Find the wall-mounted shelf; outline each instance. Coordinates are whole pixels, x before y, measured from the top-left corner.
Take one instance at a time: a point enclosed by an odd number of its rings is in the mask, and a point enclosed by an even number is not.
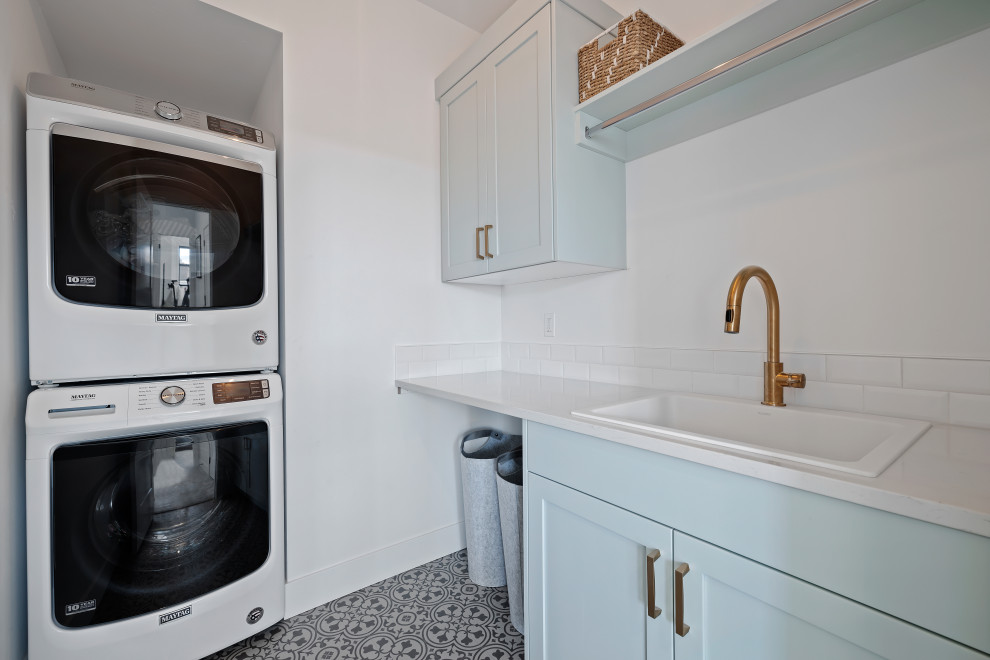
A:
[[[859,7],[836,0],[771,0],[749,13],[705,35],[595,97],[575,107],[575,139],[581,146],[627,162],[768,110],[973,33],[990,26],[990,1],[981,0],[874,0]],[[836,18],[749,60],[741,61],[743,55],[847,4],[855,11],[836,12]],[[628,111],[672,90],[679,93],[631,116]],[[609,127],[595,128],[616,118],[621,118]],[[738,57],[737,66],[726,66]]]

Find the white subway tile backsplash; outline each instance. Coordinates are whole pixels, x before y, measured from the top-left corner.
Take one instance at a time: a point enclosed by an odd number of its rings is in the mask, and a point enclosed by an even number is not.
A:
[[[563,362],[563,377],[571,379],[586,380],[590,380],[590,374],[589,365],[585,363],[567,362]]]
[[[627,366],[632,366],[635,364],[634,349],[629,347],[609,347],[603,347],[603,356],[602,360],[604,364]]]
[[[829,382],[897,387],[901,386],[901,359],[894,357],[877,357],[855,356],[829,355],[826,359],[827,378]]]
[[[525,374],[534,374],[536,375],[540,374],[540,361],[535,359],[527,358],[521,358],[519,362],[519,372]]]
[[[950,424],[983,428],[990,428],[990,396],[985,395],[949,393],[949,420]]]
[[[423,346],[423,361],[437,361],[450,359],[450,346],[446,344],[439,345],[429,345]]]
[[[869,413],[926,420],[939,423],[949,423],[949,394],[945,392],[926,391],[897,388],[875,387],[866,387],[864,391],[864,410]]]
[[[475,357],[475,345],[468,343],[466,344],[454,344],[449,347],[450,353],[450,359],[463,359]]]
[[[694,372],[692,375],[692,390],[697,393],[733,397],[738,396],[739,390],[738,376],[727,374],[721,374],[701,372]]]
[[[488,370],[488,358],[470,358],[462,361],[462,373],[474,373],[483,372]]]
[[[670,350],[666,349],[648,348],[634,348],[634,354],[635,364],[642,367],[657,368],[661,368],[666,369],[670,367]]]
[[[903,386],[907,388],[983,394],[990,394],[990,361],[973,360],[905,358]]]
[[[563,362],[573,362],[576,360],[575,353],[575,347],[571,345],[555,344],[550,344],[550,359]]]
[[[623,385],[646,387],[651,387],[653,380],[652,369],[643,367],[623,366],[619,366],[619,383]]]
[[[676,391],[688,392],[692,390],[692,373],[687,371],[683,371],[664,369],[653,369],[653,386],[658,389]]]
[[[590,364],[589,369],[589,377],[591,381],[597,381],[605,383],[615,384],[619,384],[619,367],[614,365]]]
[[[739,397],[750,400],[763,401],[764,385],[763,376],[738,376],[739,388]]]
[[[559,378],[563,378],[563,367],[564,363],[551,360],[541,360],[540,365],[540,374],[543,376],[550,376]]]
[[[483,358],[498,357],[500,348],[499,343],[493,342],[489,342],[485,343],[478,343],[474,345],[474,351],[475,357]]]
[[[462,360],[441,360],[437,362],[437,376],[460,374],[462,373]]]
[[[520,364],[521,360],[518,358],[506,357],[501,358],[502,365],[502,369],[509,372],[520,373]]]
[[[696,350],[671,350],[671,369],[678,370],[705,372],[712,372],[714,365],[714,355],[713,351]]]
[[[508,343],[508,356],[514,358],[529,358],[529,344],[521,343]]]
[[[436,362],[417,361],[408,363],[408,377],[410,378],[433,377],[437,375]]]
[[[398,362],[406,362],[423,361],[423,355],[422,346],[395,346],[395,360]]]
[[[551,352],[549,344],[534,344],[529,344],[529,357],[534,359],[547,360],[551,359]]]
[[[808,354],[801,354],[783,353],[781,358],[785,371],[791,373],[805,373],[807,380],[826,381],[826,358],[824,355]]]
[[[486,367],[487,371],[499,371],[503,370],[503,358],[497,357],[493,357],[489,358],[486,358]]]
[[[600,346],[576,346],[575,349],[576,352],[575,357],[576,362],[582,362],[592,364],[602,364],[603,348]]]
[[[404,379],[408,378],[409,370],[409,362],[395,362],[395,379]]]
[[[863,410],[863,386],[859,385],[831,383],[816,381],[808,381],[804,389],[794,389],[792,399],[796,405],[860,412]],[[791,392],[791,388],[785,388],[785,403],[790,403],[786,396]]]
[[[746,376],[763,376],[763,365],[766,359],[766,354],[762,352],[718,351],[714,355],[714,372],[721,374],[732,374]]]

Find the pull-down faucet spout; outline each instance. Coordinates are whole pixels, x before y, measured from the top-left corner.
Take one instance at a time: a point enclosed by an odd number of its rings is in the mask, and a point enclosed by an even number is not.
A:
[[[765,269],[757,266],[747,266],[739,271],[730,284],[726,306],[724,332],[732,334],[739,333],[743,292],[748,281],[755,277],[761,284],[765,294],[767,306],[767,359],[764,365],[764,405],[775,406],[784,406],[783,387],[803,388],[805,384],[805,374],[784,374],[779,355],[779,301],[777,291],[772,279]]]

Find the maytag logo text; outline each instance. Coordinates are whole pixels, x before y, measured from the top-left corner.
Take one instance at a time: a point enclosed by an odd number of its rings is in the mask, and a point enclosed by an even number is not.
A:
[[[178,322],[182,323],[187,322],[187,314],[167,314],[157,313],[156,316],[156,322]]]
[[[162,625],[191,614],[191,605],[186,607],[160,616],[160,625]]]

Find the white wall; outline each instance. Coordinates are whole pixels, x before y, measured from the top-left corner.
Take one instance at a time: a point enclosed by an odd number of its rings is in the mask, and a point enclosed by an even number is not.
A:
[[[38,7],[30,0],[0,0],[0,146],[0,338],[0,363],[3,367],[0,377],[0,477],[0,658],[21,658],[26,652],[26,617],[24,521],[24,405],[29,386],[27,371],[27,344],[25,186],[25,86],[27,74],[32,71],[62,73],[64,69]]]
[[[283,120],[284,367],[286,382],[286,440],[288,607],[295,612],[462,546],[455,445],[458,433],[484,421],[479,411],[406,393],[398,397],[393,386],[393,344],[499,340],[499,290],[440,284],[438,108],[432,93],[433,78],[478,35],[413,0],[345,1],[328,3],[213,0],[213,4],[283,32]]]
[[[762,264],[775,279],[781,299],[782,351],[877,355],[990,358],[990,305],[986,304],[990,267],[986,246],[990,245],[990,124],[986,121],[990,98],[990,31],[983,32],[631,163],[627,165],[628,271],[505,288],[502,299],[503,341],[543,341],[540,323],[544,312],[557,312],[557,342],[765,351],[765,310],[760,287],[754,282],[746,291],[740,336],[722,334],[724,304],[730,280],[742,265]]]

